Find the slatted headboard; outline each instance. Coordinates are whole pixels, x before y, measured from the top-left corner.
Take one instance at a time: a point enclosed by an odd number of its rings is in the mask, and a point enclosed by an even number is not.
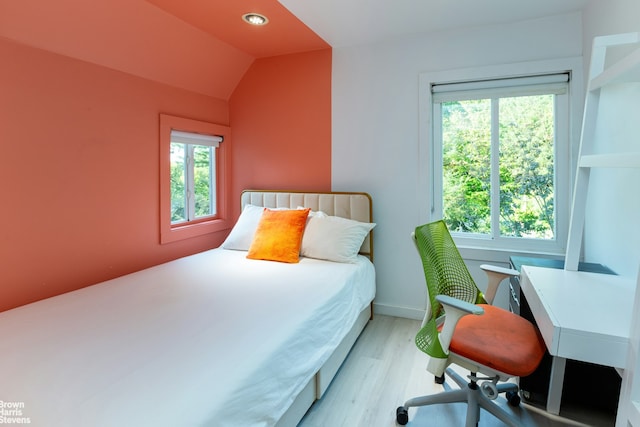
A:
[[[241,195],[241,210],[248,204],[270,208],[294,208],[300,207],[310,208],[314,211],[322,211],[328,215],[337,216],[362,222],[372,222],[372,201],[369,194],[361,192],[310,192],[263,190],[244,190]],[[373,261],[373,230],[364,241],[360,249],[360,253],[367,256]]]

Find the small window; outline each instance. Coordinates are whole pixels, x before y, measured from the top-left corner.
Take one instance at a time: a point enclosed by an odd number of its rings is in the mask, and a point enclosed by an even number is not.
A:
[[[223,140],[222,136],[205,135],[180,131],[172,130],[170,150],[171,156],[171,223],[176,224],[217,216],[216,201],[217,197],[216,152]]]
[[[228,228],[226,217],[226,190],[227,180],[225,175],[227,158],[225,146],[229,144],[230,129],[225,126],[161,114],[161,136],[161,242],[165,243],[217,231]]]

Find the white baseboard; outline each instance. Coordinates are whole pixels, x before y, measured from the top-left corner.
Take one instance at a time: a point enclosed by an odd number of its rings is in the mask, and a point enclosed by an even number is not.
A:
[[[424,317],[425,311],[423,310],[412,308],[394,306],[383,304],[379,304],[374,301],[374,316],[377,314],[398,317],[411,319],[418,320],[422,321]]]

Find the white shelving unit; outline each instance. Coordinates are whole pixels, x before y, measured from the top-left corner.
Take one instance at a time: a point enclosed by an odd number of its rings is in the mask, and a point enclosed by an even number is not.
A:
[[[640,168],[640,149],[634,152],[622,153],[593,153],[594,136],[598,113],[601,90],[610,85],[624,83],[640,82],[640,33],[628,33],[615,35],[594,38],[584,113],[576,178],[565,262],[565,270],[576,271],[581,254],[587,197],[591,169],[596,168]],[[616,427],[640,427],[640,273],[639,271],[635,292],[630,331],[628,351],[625,367],[621,372],[622,382],[620,398],[616,422]],[[605,68],[607,49],[622,45],[636,45],[635,50],[615,63]]]
[[[592,168],[640,168],[640,151],[628,153],[612,153],[596,154],[592,153],[595,128],[597,121],[601,89],[609,85],[628,82],[640,82],[640,47],[636,48],[633,52],[605,69],[605,61],[608,48],[621,45],[640,44],[640,33],[626,33],[626,34],[598,37],[594,39],[584,111],[578,163],[567,245],[565,264],[565,270],[576,271],[581,253],[586,205],[590,174]]]

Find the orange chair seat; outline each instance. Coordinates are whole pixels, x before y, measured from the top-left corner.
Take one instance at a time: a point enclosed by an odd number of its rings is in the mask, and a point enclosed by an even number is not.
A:
[[[461,318],[457,325],[450,345],[449,350],[459,355],[475,361],[480,364],[513,376],[527,376],[534,372],[538,366],[545,352],[545,344],[536,327],[525,319],[506,310],[491,305],[479,304],[485,310],[483,315],[468,315]]]

